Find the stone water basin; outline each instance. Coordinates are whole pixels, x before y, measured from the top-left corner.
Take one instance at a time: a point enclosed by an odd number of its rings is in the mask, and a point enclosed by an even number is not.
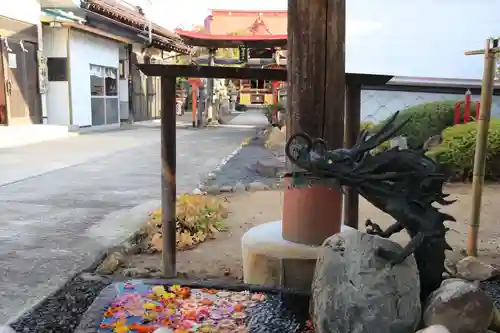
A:
[[[75,333],[126,333],[131,332],[152,333],[159,328],[164,328],[164,332],[179,333],[202,332],[264,333],[276,333],[280,332],[299,333],[310,332],[309,313],[309,296],[286,290],[276,290],[248,285],[230,286],[218,286],[190,283],[174,284],[164,280],[132,280],[124,282],[115,282],[104,289],[84,315]]]

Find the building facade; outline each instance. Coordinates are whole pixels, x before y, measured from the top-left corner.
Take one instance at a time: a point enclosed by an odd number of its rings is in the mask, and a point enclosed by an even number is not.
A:
[[[38,50],[40,41],[40,4],[35,0],[19,0],[13,5],[0,6],[0,125],[41,124],[44,116],[41,94],[44,88],[39,86],[38,58],[39,54]]]
[[[161,111],[159,78],[149,78],[142,74],[135,65],[153,61],[160,62],[173,51],[180,52],[190,52],[180,41],[180,38],[156,25],[149,25],[140,8],[130,5],[123,1],[105,0],[84,0],[76,6],[69,3],[67,8],[43,8],[45,13],[43,31],[48,68],[48,123],[56,125],[66,125],[75,130],[98,126],[119,126],[123,122],[154,119],[160,117]],[[150,34],[149,27],[153,27]]]
[[[48,90],[47,94],[48,124],[71,126],[75,129],[103,125],[120,125],[120,90],[126,88],[119,84],[120,76],[120,54],[126,45],[123,41],[84,30],[84,26],[74,24],[69,25],[61,23],[57,24],[45,25],[43,29],[45,49],[48,67]]]
[[[237,11],[231,10],[214,9],[204,22],[204,28],[207,33],[218,35],[238,34],[247,35],[253,34],[256,35],[279,35],[287,33],[287,11],[245,11],[241,10]]]

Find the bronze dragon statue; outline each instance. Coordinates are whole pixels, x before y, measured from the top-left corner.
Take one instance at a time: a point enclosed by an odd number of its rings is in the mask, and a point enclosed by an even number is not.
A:
[[[375,151],[380,144],[394,137],[399,130],[408,122],[409,118],[396,124],[397,112],[377,131],[370,135],[368,131],[361,131],[357,141],[353,147],[328,150],[325,142],[321,139],[311,139],[308,135],[300,133],[293,134],[286,143],[285,152],[291,162],[302,170],[287,174],[295,179],[305,179],[308,185],[318,182],[340,189],[344,186],[350,186],[371,203],[394,218],[396,222],[385,231],[370,220],[366,221],[367,233],[387,238],[405,229],[411,238],[401,253],[390,253],[380,248],[378,255],[396,265],[402,263],[409,255],[414,254],[419,271],[421,286],[421,299],[425,300],[429,294],[440,286],[444,270],[445,250],[451,250],[445,239],[446,232],[445,221],[456,221],[453,217],[440,211],[432,204],[448,205],[454,202],[445,199],[449,196],[443,193],[443,187],[447,174],[430,158],[425,155],[425,149],[408,149],[400,150],[396,147],[383,151]]]

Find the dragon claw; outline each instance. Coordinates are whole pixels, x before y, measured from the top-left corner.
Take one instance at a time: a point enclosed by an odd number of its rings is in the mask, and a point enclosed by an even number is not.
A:
[[[396,265],[398,254],[383,248],[379,247],[380,248],[377,248],[375,253],[377,257],[379,257],[389,262],[391,265],[392,266]]]
[[[365,222],[366,232],[368,234],[375,235],[379,235],[383,233],[383,231],[381,228],[378,224],[374,223],[369,219],[368,218]]]

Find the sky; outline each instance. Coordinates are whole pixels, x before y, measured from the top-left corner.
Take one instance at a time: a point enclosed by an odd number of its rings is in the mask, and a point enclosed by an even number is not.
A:
[[[250,1],[210,0],[128,0],[129,3],[135,3],[142,7],[147,14],[151,13],[151,19],[157,24],[169,29],[174,29],[181,26],[188,29],[195,25],[203,25],[203,21],[208,15],[210,9],[227,9],[266,10],[286,9],[287,5],[287,0],[252,0]]]
[[[492,35],[498,35],[498,12],[491,11],[491,1],[496,2],[500,0],[422,0],[416,1],[388,0],[347,0],[346,5],[346,71],[352,73],[381,74],[414,77],[477,79],[481,78],[483,71],[483,60],[481,56],[464,56],[464,50],[484,48],[484,40]],[[189,29],[194,25],[202,25],[210,9],[245,10],[286,10],[288,0],[252,0],[248,1],[220,0],[125,0],[140,5],[156,24],[172,30],[178,27]]]
[[[286,9],[287,5],[287,0],[253,0],[249,1],[219,0],[151,0],[152,4],[152,13],[151,17],[154,22],[169,29],[174,29],[182,25],[185,28],[189,28],[193,25],[202,25],[205,18],[209,13],[209,9],[226,9],[267,10],[273,10]],[[147,9],[149,0],[137,0],[133,2],[142,2],[146,12],[150,12]]]

